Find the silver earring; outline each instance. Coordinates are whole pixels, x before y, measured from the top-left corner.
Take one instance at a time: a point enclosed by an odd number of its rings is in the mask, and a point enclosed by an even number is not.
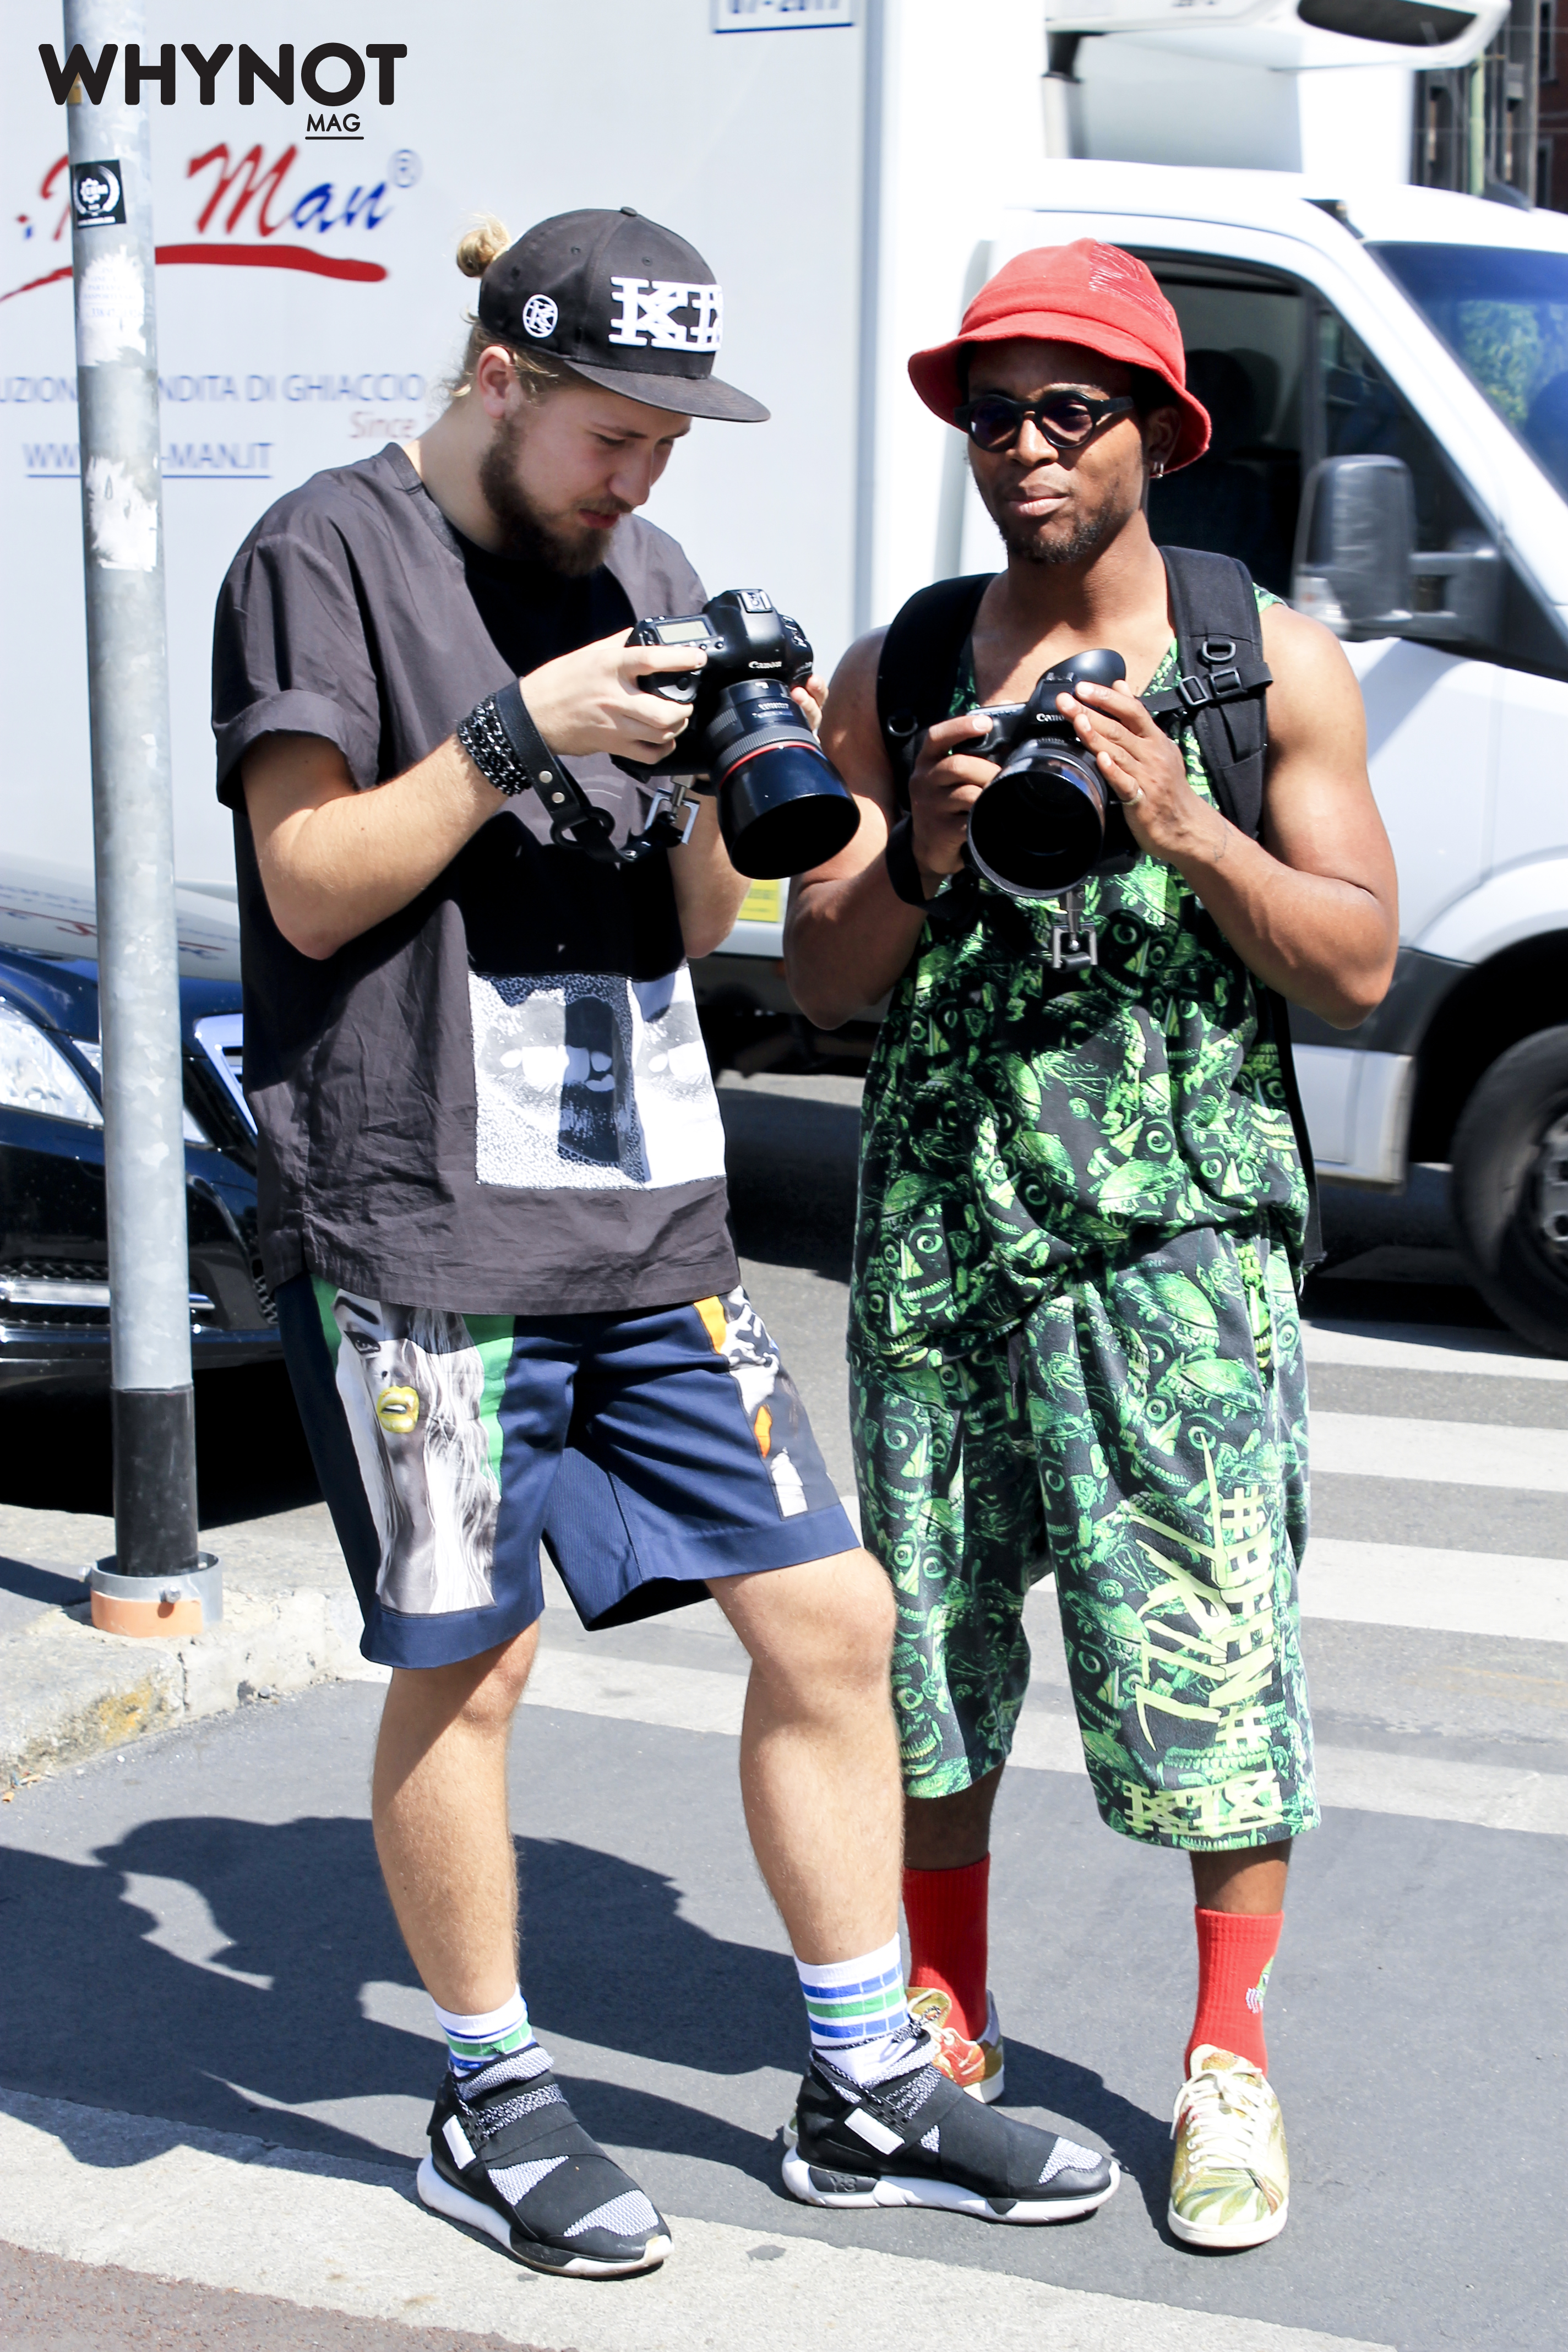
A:
[[[1152,461],[1151,471],[1152,478],[1159,478],[1163,477],[1165,470],[1165,461],[1162,458],[1156,458]]]

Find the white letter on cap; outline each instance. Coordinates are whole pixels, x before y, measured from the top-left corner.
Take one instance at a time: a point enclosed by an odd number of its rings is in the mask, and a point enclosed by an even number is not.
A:
[[[721,331],[722,295],[718,285],[691,286],[677,281],[648,281],[634,278],[616,277],[611,279],[622,309],[613,320],[608,340],[614,343],[669,349],[718,350]],[[687,310],[696,312],[696,328],[689,329],[673,314]]]
[[[691,344],[698,349],[718,351],[721,342],[722,323],[723,299],[721,289],[717,284],[693,286],[689,290],[689,308],[696,312],[696,322],[689,338]]]
[[[636,277],[614,277],[611,281],[621,306],[619,315],[612,320],[608,341],[613,343],[641,346],[645,339],[639,331],[642,312],[641,296],[646,281]]]

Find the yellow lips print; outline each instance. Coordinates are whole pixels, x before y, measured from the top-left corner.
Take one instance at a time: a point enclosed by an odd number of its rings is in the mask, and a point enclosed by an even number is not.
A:
[[[411,1433],[417,1424],[420,1408],[418,1393],[412,1388],[407,1386],[391,1386],[382,1391],[375,1403],[376,1416],[382,1427],[390,1433],[403,1434]]]

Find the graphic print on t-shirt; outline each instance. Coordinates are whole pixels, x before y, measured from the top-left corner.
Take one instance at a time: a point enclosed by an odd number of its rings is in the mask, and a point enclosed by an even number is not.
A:
[[[376,1592],[385,1609],[423,1616],[489,1607],[493,1601],[491,1573],[500,1492],[480,1412],[486,1378],[484,1363],[461,1315],[388,1305],[339,1289],[331,1302],[331,1314],[346,1343],[337,1349],[336,1381],[382,1549]]]
[[[468,975],[477,1108],[476,1171],[479,1183],[531,1190],[661,1187],[719,1178],[723,1174],[723,1134],[687,967],[661,978],[639,982],[620,974]]]

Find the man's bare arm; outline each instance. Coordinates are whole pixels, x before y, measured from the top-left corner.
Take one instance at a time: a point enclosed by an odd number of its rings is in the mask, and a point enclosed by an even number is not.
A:
[[[321,737],[279,732],[263,737],[240,763],[247,807],[268,907],[282,937],[305,956],[320,961],[403,908],[444,870],[475,832],[505,806],[504,797],[486,781],[454,740],[447,740],[403,775],[369,792],[357,792],[342,753]]]
[[[1269,743],[1262,841],[1250,841],[1190,789],[1179,752],[1125,688],[1083,689],[1076,705],[1079,731],[1121,796],[1142,794],[1128,807],[1128,824],[1141,845],[1168,862],[1189,882],[1249,970],[1286,997],[1339,1027],[1352,1027],[1381,1002],[1392,975],[1397,947],[1397,893],[1393,856],[1366,773],[1364,719],[1359,689],[1341,646],[1327,630],[1284,605],[1263,613],[1264,649],[1276,680],[1268,697]]]
[[[300,952],[319,961],[401,910],[439,875],[466,844],[507,802],[451,737],[403,774],[367,792],[358,792],[338,748],[320,737],[280,733],[262,738],[240,761],[246,802],[268,908],[280,932]],[[691,667],[689,651],[665,647],[631,648],[614,636],[543,665],[522,681],[526,704],[545,743],[564,756],[605,751],[653,761],[671,749],[689,716],[686,707],[637,691],[637,677],[654,669]]]
[[[670,853],[670,869],[686,954],[691,961],[713,952],[732,929],[750,885],[747,878],[737,874],[729,858],[719,829],[717,799],[706,794],[698,802],[698,815],[686,845]]]
[[[894,783],[877,719],[875,687],[883,632],[871,633],[848,649],[834,676],[823,720],[822,743],[858,801],[860,828],[837,859],[798,880],[792,890],[785,932],[786,975],[795,999],[816,1025],[830,1030],[885,994],[902,974],[924,923],[922,911],[905,903],[892,888],[883,854],[896,812]],[[966,759],[951,749],[984,729],[984,723],[963,717],[933,729],[910,781],[915,857],[928,897],[961,861],[967,808],[996,770],[989,763]]]

